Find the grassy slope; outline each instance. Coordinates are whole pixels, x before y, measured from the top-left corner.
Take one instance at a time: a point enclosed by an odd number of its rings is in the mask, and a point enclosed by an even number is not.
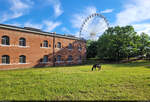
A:
[[[150,62],[137,62],[139,63],[123,64],[104,64],[102,67],[102,71],[98,72],[98,71],[91,72],[91,65],[80,66],[68,67],[62,67],[52,68],[54,67],[46,68],[28,69],[18,70],[0,71],[0,100],[150,100],[150,66]]]

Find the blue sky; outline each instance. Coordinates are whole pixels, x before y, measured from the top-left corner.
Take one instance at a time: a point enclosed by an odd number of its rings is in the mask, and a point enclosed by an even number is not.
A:
[[[43,31],[60,33],[61,34],[71,34],[77,36],[83,21],[87,16],[93,13],[100,13],[106,17],[109,22],[110,26],[115,26],[117,25],[122,26],[129,25],[133,25],[135,29],[138,33],[144,32],[150,34],[150,0],[0,0],[0,23],[3,24],[9,24],[22,27],[26,26],[31,27],[42,29]]]

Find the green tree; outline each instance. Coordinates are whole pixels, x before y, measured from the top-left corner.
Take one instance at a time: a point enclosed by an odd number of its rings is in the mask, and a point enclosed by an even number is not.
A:
[[[145,55],[148,54],[150,51],[150,39],[148,35],[149,34],[141,33],[138,46],[139,50],[139,55],[143,56],[147,56]]]
[[[97,45],[97,41],[93,41],[89,40],[87,42],[87,58],[95,58],[97,55],[97,50],[98,46]]]
[[[104,33],[99,39],[98,42],[98,57],[102,59],[106,59],[119,61],[120,59],[124,58],[128,58],[132,56],[135,56],[138,50],[137,48],[137,44],[139,37],[138,37],[136,32],[135,32],[133,27],[132,26],[128,26],[122,27],[117,26],[115,27],[111,27],[107,30]]]

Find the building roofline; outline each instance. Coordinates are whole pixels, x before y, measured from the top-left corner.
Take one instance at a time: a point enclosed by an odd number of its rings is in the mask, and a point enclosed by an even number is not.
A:
[[[0,24],[0,28],[3,28],[7,29],[20,31],[24,32],[28,32],[37,34],[42,35],[53,36],[58,37],[71,39],[76,40],[82,40],[80,38],[71,36],[64,35],[51,33],[49,32],[39,31],[31,30],[20,27],[9,25],[4,24]]]

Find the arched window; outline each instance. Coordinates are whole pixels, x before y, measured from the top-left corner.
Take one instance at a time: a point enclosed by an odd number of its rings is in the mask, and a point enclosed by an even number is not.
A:
[[[19,46],[26,46],[26,39],[24,38],[20,38],[19,41]]]
[[[48,62],[48,55],[45,55],[43,59],[43,62]]]
[[[58,55],[57,57],[57,61],[61,61],[61,55]]]
[[[72,61],[73,59],[71,55],[68,56],[68,61]]]
[[[48,41],[46,40],[44,40],[44,47],[48,47]]]
[[[57,44],[57,48],[61,48],[61,43],[59,41]]]
[[[5,45],[10,45],[9,37],[7,36],[2,36],[2,44]]]
[[[9,64],[10,62],[10,57],[7,55],[3,55],[2,58],[2,64]]]
[[[68,48],[69,49],[71,50],[72,48],[72,44],[70,42]]]
[[[20,56],[19,57],[19,63],[26,63],[26,56],[22,55]]]

